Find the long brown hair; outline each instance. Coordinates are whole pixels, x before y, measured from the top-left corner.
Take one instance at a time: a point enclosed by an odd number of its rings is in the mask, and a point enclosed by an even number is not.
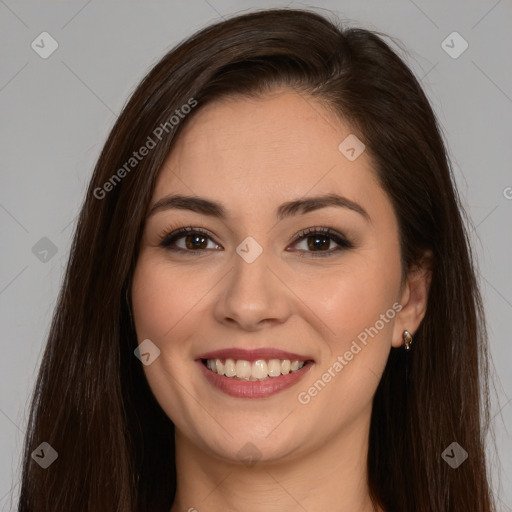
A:
[[[393,348],[374,399],[369,441],[368,480],[372,499],[387,511],[458,512],[494,510],[485,461],[484,442],[488,426],[487,345],[483,312],[462,210],[441,132],[428,100],[409,68],[384,40],[383,34],[363,29],[344,27],[310,11],[276,9],[243,14],[203,29],[166,54],[143,79],[118,118],[99,157],[79,217],[64,278],[33,395],[25,444],[19,512],[81,511],[168,512],[175,497],[174,426],[154,398],[134,351],[138,344],[130,314],[129,293],[145,217],[157,175],[185,123],[210,101],[230,95],[260,95],[282,85],[313,97],[349,123],[373,158],[380,182],[392,202],[398,221],[404,272],[416,264],[425,250],[432,250],[434,265],[426,315],[417,332],[411,352]],[[45,470],[30,455],[44,441],[58,452],[58,459]],[[455,441],[470,455],[457,469],[452,468],[440,455]],[[149,137],[156,144],[134,165],[132,153],[148,143]],[[198,104],[176,123],[169,123],[172,116],[194,101]]]

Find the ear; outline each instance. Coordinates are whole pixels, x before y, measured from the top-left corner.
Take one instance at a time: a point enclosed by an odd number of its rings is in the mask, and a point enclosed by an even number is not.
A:
[[[432,276],[433,266],[433,255],[430,250],[425,252],[419,263],[415,264],[408,272],[407,276],[401,290],[401,294],[399,302],[402,308],[396,317],[393,333],[392,346],[397,348],[404,344],[403,337],[404,329],[414,335],[424,317],[427,308],[428,296]]]

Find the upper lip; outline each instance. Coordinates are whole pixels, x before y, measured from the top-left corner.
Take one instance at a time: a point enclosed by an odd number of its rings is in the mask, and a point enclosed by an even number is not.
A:
[[[228,348],[209,352],[199,355],[196,359],[228,359],[252,361],[258,360],[283,359],[303,361],[308,361],[313,359],[309,356],[306,356],[286,351],[284,351],[272,348],[246,349],[238,348]]]

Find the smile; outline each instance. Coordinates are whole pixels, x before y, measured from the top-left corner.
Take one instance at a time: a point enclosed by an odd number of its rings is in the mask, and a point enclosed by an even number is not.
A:
[[[282,360],[276,359],[272,359],[268,361],[262,360],[257,360],[252,362],[245,360],[239,360],[227,359],[223,360],[217,359],[202,360],[211,371],[230,378],[235,378],[253,381],[260,380],[282,376],[298,370],[304,366],[305,362],[296,360],[292,362],[288,359]]]
[[[302,378],[312,365],[313,361],[298,355],[280,351],[259,349],[252,351],[238,349],[220,351],[204,355],[196,360],[206,378],[214,387],[231,396],[242,398],[262,398],[270,396],[292,386]]]

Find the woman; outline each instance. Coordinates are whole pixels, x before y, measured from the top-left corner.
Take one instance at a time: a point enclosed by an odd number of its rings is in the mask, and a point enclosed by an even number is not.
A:
[[[95,168],[77,226],[69,262],[35,390],[26,445],[19,511],[270,511],[494,511],[487,475],[483,445],[488,422],[486,338],[482,308],[460,205],[436,118],[421,88],[406,65],[374,31],[339,27],[315,13],[297,10],[268,10],[235,17],[204,29],[164,56],[139,85],[113,128]]]

